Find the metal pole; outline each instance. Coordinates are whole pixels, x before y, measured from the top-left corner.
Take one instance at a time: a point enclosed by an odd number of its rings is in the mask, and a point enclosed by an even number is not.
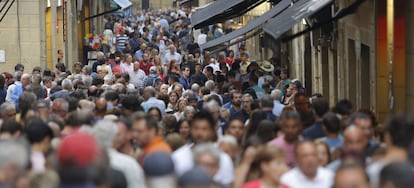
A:
[[[56,28],[57,24],[57,0],[51,0],[51,6],[52,22],[51,26],[52,38],[52,67],[53,71],[55,69],[54,67],[58,60],[57,53],[57,32]]]
[[[388,49],[387,51],[389,71],[389,76],[388,74],[389,80],[389,107],[391,114],[394,110],[394,79],[393,81],[394,73],[394,0],[387,0],[387,29],[387,45]]]

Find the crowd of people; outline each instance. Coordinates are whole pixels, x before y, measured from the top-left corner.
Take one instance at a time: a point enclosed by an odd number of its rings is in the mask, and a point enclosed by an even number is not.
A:
[[[386,123],[378,122],[374,113],[366,109],[354,109],[351,102],[345,99],[331,105],[322,94],[306,95],[301,81],[289,78],[289,72],[266,61],[259,64],[253,61],[243,45],[212,55],[200,51],[199,44],[220,36],[229,29],[219,25],[203,29],[197,40],[191,37],[190,10],[175,11],[153,11],[141,12],[128,19],[106,18],[105,27],[106,41],[94,64],[75,63],[71,71],[62,63],[57,63],[54,71],[37,67],[30,72],[21,64],[17,64],[13,73],[3,72],[0,79],[0,187],[33,188],[91,188],[96,187],[125,188],[225,187],[244,188],[362,188],[391,187],[408,188],[414,185],[414,173],[411,165],[414,121],[411,117],[402,114],[392,115]]]

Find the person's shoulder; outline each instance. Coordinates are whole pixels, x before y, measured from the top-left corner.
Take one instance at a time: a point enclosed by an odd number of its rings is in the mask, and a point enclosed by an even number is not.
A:
[[[298,168],[296,167],[292,169],[282,175],[281,178],[282,183],[286,183],[293,180],[297,180],[298,175],[299,177],[300,172]]]
[[[241,187],[243,188],[259,188],[261,187],[261,183],[259,179],[255,179],[255,180],[250,181],[246,183]]]

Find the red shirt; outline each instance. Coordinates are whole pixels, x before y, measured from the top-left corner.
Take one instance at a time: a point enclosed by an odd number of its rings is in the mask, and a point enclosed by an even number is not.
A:
[[[242,187],[243,188],[261,188],[261,183],[260,179],[255,179],[257,180],[253,180],[244,184]],[[280,185],[280,188],[289,188],[288,186],[284,185]]]
[[[153,64],[149,62],[145,65],[144,62],[140,62],[140,69],[144,71],[146,74],[147,75],[149,75],[149,71],[150,69],[153,65]]]

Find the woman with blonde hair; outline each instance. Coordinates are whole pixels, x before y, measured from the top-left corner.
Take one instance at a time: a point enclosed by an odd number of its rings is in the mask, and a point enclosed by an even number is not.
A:
[[[188,100],[184,98],[180,98],[177,102],[176,106],[176,110],[175,115],[178,121],[179,120],[180,120],[183,115],[184,110],[185,108],[188,104]]]

